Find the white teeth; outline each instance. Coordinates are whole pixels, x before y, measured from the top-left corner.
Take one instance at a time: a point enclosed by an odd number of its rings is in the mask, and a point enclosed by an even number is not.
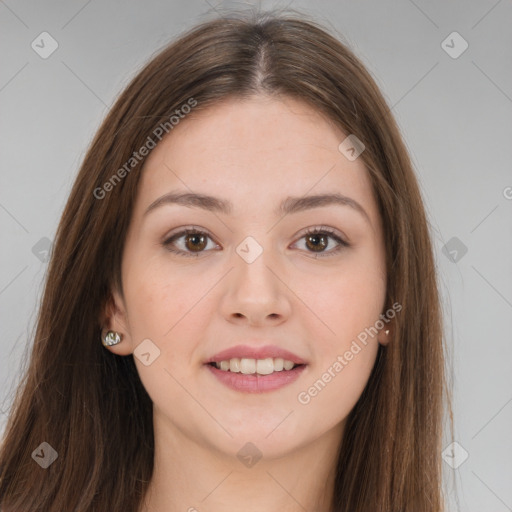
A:
[[[256,372],[256,360],[254,359],[248,359],[242,358],[240,364],[241,373],[246,374],[251,374]]]
[[[294,362],[280,358],[253,359],[247,358],[232,358],[232,359],[219,362],[215,362],[215,366],[219,369],[226,371],[236,372],[246,374],[253,374],[257,373],[261,375],[268,375],[274,372],[277,372],[285,370],[290,370],[295,366]]]
[[[271,358],[267,358],[263,360],[257,360],[256,363],[256,371],[258,374],[267,375],[273,373],[274,369],[273,359]]]
[[[232,372],[241,372],[240,361],[240,359],[238,358],[232,358],[230,361],[229,370]]]
[[[284,368],[286,370],[291,370],[293,368],[294,364],[293,362],[288,360],[284,360],[284,364],[283,362]]]

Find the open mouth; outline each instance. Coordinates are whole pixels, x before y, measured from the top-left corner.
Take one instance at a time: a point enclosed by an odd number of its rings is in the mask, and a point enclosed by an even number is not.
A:
[[[274,391],[289,385],[299,378],[307,370],[308,364],[305,360],[288,351],[275,346],[268,346],[256,348],[240,345],[223,351],[205,362],[204,366],[217,381],[235,391],[247,393],[258,393]]]
[[[210,366],[224,372],[235,373],[246,375],[252,375],[261,377],[274,374],[281,372],[286,372],[294,371],[296,368],[305,366],[305,364],[298,364],[291,361],[280,358],[252,359],[245,358],[233,358],[233,359],[217,362],[206,363]]]

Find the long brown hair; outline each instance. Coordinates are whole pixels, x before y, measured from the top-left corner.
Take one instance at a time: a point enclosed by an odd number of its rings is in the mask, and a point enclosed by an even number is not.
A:
[[[442,314],[431,237],[421,195],[410,159],[393,116],[371,75],[346,45],[307,15],[272,11],[248,15],[237,12],[212,21],[203,21],[163,49],[139,72],[116,101],[98,131],[84,159],[58,226],[39,313],[29,366],[19,386],[0,451],[0,501],[5,511],[138,511],[152,474],[154,447],[151,400],[142,385],[132,357],[117,356],[100,345],[101,316],[114,284],[122,292],[120,268],[125,238],[145,157],[126,168],[135,150],[147,144],[148,138],[182,106],[193,98],[195,110],[203,110],[225,98],[246,98],[255,94],[286,95],[305,101],[348,134],[355,134],[366,146],[361,156],[368,170],[384,227],[388,281],[385,310],[397,302],[403,307],[394,320],[393,337],[388,346],[380,346],[373,371],[362,395],[349,416],[339,449],[332,512],[440,512],[443,508],[441,449],[445,384]],[[58,459],[45,470],[33,461],[31,453],[45,441],[58,453]],[[104,186],[123,165],[126,173],[110,187]]]

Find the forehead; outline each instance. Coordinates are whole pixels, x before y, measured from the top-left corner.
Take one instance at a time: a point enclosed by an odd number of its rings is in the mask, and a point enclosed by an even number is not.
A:
[[[229,99],[184,118],[151,152],[145,163],[138,194],[138,209],[144,208],[161,195],[171,190],[193,191],[228,198],[234,205],[235,213],[250,208],[260,209],[264,204],[272,204],[272,210],[284,196],[300,196],[330,192],[338,192],[352,197],[364,205],[370,216],[376,214],[369,177],[361,157],[351,162],[337,148],[347,135],[308,104],[288,97],[279,99],[257,96],[250,99]]]

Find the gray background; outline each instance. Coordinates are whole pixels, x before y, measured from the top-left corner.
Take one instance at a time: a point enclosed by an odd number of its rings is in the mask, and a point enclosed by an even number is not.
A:
[[[354,50],[374,76],[397,118],[417,171],[433,231],[446,317],[446,332],[452,355],[456,440],[470,456],[461,464],[465,452],[455,450],[456,470],[443,461],[449,490],[456,484],[462,511],[512,512],[512,341],[512,171],[512,8],[511,1],[429,2],[425,0],[361,1],[325,1],[315,5],[295,0],[289,6],[315,15],[319,21],[335,29]],[[241,3],[198,0],[184,1],[39,1],[0,1],[0,106],[0,136],[2,140],[0,186],[1,265],[0,274],[0,397],[1,403],[0,426],[3,430],[14,387],[27,354],[29,335],[33,327],[46,270],[45,251],[52,239],[70,188],[90,140],[116,96],[146,60],[172,38],[196,23],[224,14],[223,8],[247,6]],[[56,51],[44,60],[30,45],[45,30],[59,43]],[[446,38],[455,30],[470,46],[455,59],[444,50],[448,44],[454,52],[462,48],[460,39]],[[286,3],[262,2],[261,8],[284,7]]]

